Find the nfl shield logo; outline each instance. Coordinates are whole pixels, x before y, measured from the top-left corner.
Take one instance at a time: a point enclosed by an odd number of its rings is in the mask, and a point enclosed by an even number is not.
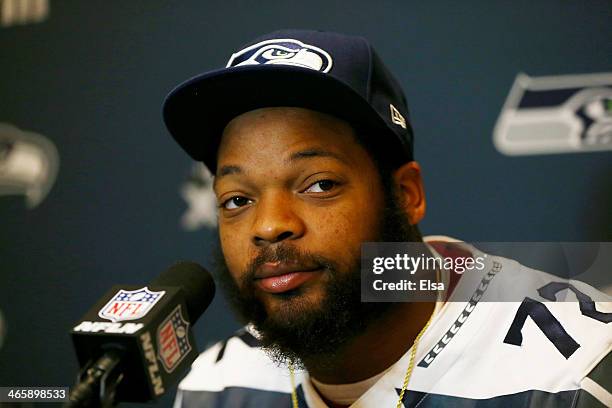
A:
[[[145,316],[165,293],[165,291],[154,292],[145,287],[134,291],[129,291],[121,289],[111,299],[98,313],[98,317],[116,322],[139,319]]]
[[[157,341],[159,357],[165,370],[170,373],[176,368],[183,359],[192,349],[189,343],[188,334],[189,322],[183,319],[181,307],[179,304],[173,311],[164,321],[159,327],[157,333]]]

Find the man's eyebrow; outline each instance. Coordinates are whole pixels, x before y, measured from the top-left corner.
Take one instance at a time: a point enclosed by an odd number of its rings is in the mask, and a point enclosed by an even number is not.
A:
[[[341,155],[337,153],[330,151],[317,148],[313,148],[311,149],[303,150],[292,154],[287,160],[287,162],[292,162],[298,160],[310,158],[315,157],[331,157],[336,159],[346,164],[349,164],[346,159]]]
[[[228,166],[223,166],[218,170],[216,175],[214,175],[213,185],[213,189],[216,186],[218,179],[224,176],[230,175],[233,174],[242,174],[243,172],[242,168],[240,166],[232,165],[226,165]]]
[[[239,174],[243,173],[242,168],[238,166],[234,165],[228,165],[220,168],[216,175],[217,178],[232,174]]]

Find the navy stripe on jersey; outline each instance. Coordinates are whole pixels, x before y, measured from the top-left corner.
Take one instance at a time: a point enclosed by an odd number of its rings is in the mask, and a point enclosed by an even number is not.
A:
[[[572,407],[578,390],[566,391],[555,393],[550,393],[543,391],[535,390],[531,390],[514,394],[499,396],[487,399],[474,399],[443,395],[410,391],[406,392],[403,399],[404,408],[413,408],[417,407],[422,408],[444,407],[463,408],[512,408],[516,407],[543,408],[549,408]],[[399,397],[401,389],[396,389]]]
[[[291,394],[278,392],[239,387],[227,387],[222,392],[200,391],[182,391],[181,408],[188,407],[225,408],[229,407],[236,408],[260,408],[269,407],[288,408],[292,407]],[[299,407],[308,407],[305,398],[303,390],[300,384],[296,390]]]
[[[236,333],[236,337],[237,337],[243,341],[244,343],[250,347],[259,347],[261,346],[261,342],[245,329],[241,329]]]

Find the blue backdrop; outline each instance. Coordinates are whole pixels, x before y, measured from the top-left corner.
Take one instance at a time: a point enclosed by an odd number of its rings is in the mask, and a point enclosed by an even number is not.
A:
[[[609,0],[581,2],[547,1],[430,1],[366,1],[334,2],[330,0],[245,2],[211,1],[52,1],[48,20],[38,24],[0,28],[0,120],[45,135],[57,145],[61,160],[57,182],[42,205],[28,211],[21,197],[0,197],[0,307],[6,319],[7,334],[0,352],[0,385],[71,385],[77,367],[67,330],[112,283],[145,283],[177,259],[190,259],[211,267],[210,251],[214,230],[183,231],[178,220],[187,208],[178,187],[190,174],[192,163],[167,134],[160,115],[163,97],[175,84],[199,72],[223,66],[232,52],[251,37],[283,27],[316,28],[362,35],[369,39],[405,88],[416,133],[416,157],[423,167],[429,210],[421,228],[425,234],[443,234],[474,241],[612,241],[612,152],[520,157],[502,156],[492,145],[492,129],[516,74],[521,71],[534,76],[612,71],[612,10]],[[225,337],[237,327],[220,295],[196,327],[199,348]],[[171,394],[158,406],[169,406]]]

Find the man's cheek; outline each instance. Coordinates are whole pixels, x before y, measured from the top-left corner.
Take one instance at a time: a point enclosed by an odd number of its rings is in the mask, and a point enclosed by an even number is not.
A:
[[[355,226],[354,223],[359,222],[350,211],[341,207],[332,210],[319,213],[316,217],[312,217],[308,225],[310,231],[313,236],[313,241],[317,243],[326,243],[333,246],[335,244],[345,242],[353,235],[352,230]]]
[[[241,250],[240,247],[240,242],[235,238],[240,235],[238,235],[234,232],[220,226],[219,231],[219,235],[222,252],[224,256],[229,267],[234,268],[238,258],[240,257]]]
[[[244,263],[238,262],[233,263],[228,263],[228,267],[230,274],[232,278],[238,285],[242,289],[243,289],[247,267]]]

